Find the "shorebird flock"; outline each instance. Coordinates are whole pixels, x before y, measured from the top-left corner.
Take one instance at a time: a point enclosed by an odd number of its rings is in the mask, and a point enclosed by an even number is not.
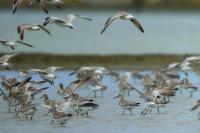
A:
[[[62,83],[55,82],[55,80],[58,76],[55,71],[59,69],[64,69],[64,67],[53,66],[43,69],[37,69],[33,68],[26,70],[19,70],[20,77],[11,77],[1,76],[0,81],[1,82],[0,95],[3,99],[2,99],[8,108],[8,112],[13,114],[17,117],[29,120],[38,119],[35,116],[40,108],[43,108],[47,110],[44,114],[38,116],[43,117],[50,117],[51,119],[50,123],[58,124],[60,126],[66,126],[67,121],[72,117],[80,116],[83,117],[88,117],[90,112],[92,112],[103,106],[96,102],[95,103],[95,98],[101,96],[103,99],[104,95],[108,88],[108,85],[103,84],[102,80],[106,77],[111,78],[113,82],[118,86],[119,92],[117,96],[113,95],[112,99],[118,100],[118,104],[122,111],[121,115],[133,115],[133,109],[135,109],[142,104],[144,107],[140,115],[144,117],[150,113],[155,109],[160,114],[160,108],[166,107],[176,95],[177,91],[183,89],[188,90],[190,98],[199,88],[191,83],[189,77],[189,71],[193,71],[193,64],[197,64],[200,63],[200,56],[191,56],[177,62],[169,64],[159,70],[156,71],[151,74],[141,74],[140,71],[133,71],[128,74],[124,73],[120,73],[113,71],[101,66],[83,66],[72,71],[68,76],[74,75],[76,77],[75,81],[70,83],[66,86]],[[41,30],[51,36],[51,32],[46,28],[51,24],[55,24],[59,26],[74,29],[74,25],[72,23],[75,18],[79,19],[83,19],[88,21],[92,21],[92,19],[83,16],[70,14],[62,19],[52,16],[46,17],[43,24],[24,24],[17,26],[17,31],[19,34],[19,40],[9,41],[11,40],[0,39],[0,43],[2,46],[6,46],[14,50],[17,43],[25,45],[25,46],[34,47],[34,46],[24,42],[23,43],[25,31],[37,31]],[[106,22],[101,32],[101,34],[109,27],[112,22],[118,19],[124,20],[128,20],[134,24],[140,31],[144,33],[144,29],[136,18],[132,15],[123,11],[118,11],[115,15],[111,16]],[[63,2],[60,0],[31,0],[30,5],[36,4],[48,14],[47,4],[55,5],[58,9]],[[8,70],[12,69],[13,64],[9,63],[9,59],[14,58],[18,53],[12,53],[14,54],[3,55],[0,59],[0,67]],[[134,84],[129,83],[130,78],[140,80],[144,89],[142,90],[137,89]],[[55,92],[62,100],[53,99],[47,94],[49,88],[54,88]],[[24,0],[15,0],[13,6],[13,13],[15,13],[18,8],[23,1]],[[82,96],[78,90],[83,88],[88,90],[88,96]],[[130,100],[129,95],[130,97],[131,93],[137,93],[138,97],[137,101]],[[196,104],[191,108],[191,112],[200,106],[200,100],[198,100]],[[180,72],[184,73],[184,79],[180,79]],[[34,80],[35,75],[40,78],[38,80]],[[142,99],[144,102],[140,103]]]

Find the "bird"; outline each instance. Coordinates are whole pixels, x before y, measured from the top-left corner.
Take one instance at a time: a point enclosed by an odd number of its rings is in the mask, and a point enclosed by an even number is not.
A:
[[[188,75],[187,71],[189,71],[193,70],[193,67],[191,65],[195,63],[199,63],[200,59],[200,56],[190,56],[188,57],[187,57],[183,59],[178,62],[176,62],[169,64],[162,69],[161,72],[165,72],[171,70],[180,70],[184,72],[187,77]]]
[[[130,20],[143,34],[144,32],[144,30],[142,26],[138,20],[135,18],[137,17],[135,17],[131,14],[124,11],[118,11],[117,13],[112,16],[108,18],[104,26],[104,27],[100,33],[101,34],[103,34],[105,30],[109,27],[112,22],[118,19],[125,20]]]
[[[72,117],[72,114],[63,112],[63,111],[58,110],[58,105],[57,104],[53,104],[52,109],[53,114],[53,118],[51,122],[52,124],[55,120],[56,121],[62,126],[66,126],[65,125],[68,119]]]
[[[129,101],[124,98],[123,95],[119,94],[118,96],[114,97],[114,99],[119,98],[119,105],[123,110],[122,114],[123,116],[126,110],[130,111],[130,112],[132,116],[132,109],[135,107],[140,105],[140,103],[137,103],[133,101]]]
[[[46,0],[30,0],[29,5],[30,6],[34,5],[32,4],[37,4],[38,8],[39,7],[47,13],[48,13],[47,9],[47,5]],[[16,12],[16,11],[24,0],[14,0],[13,7],[12,5],[13,10],[13,14],[17,13]]]
[[[9,70],[11,66],[12,67],[14,65],[7,62],[12,58],[16,56],[16,54],[7,54],[9,55],[4,55],[0,57],[0,68],[1,66]]]
[[[52,85],[54,85],[54,81],[53,81],[56,77],[57,79],[57,77],[54,72],[55,71],[59,69],[61,69],[65,67],[60,67],[53,66],[49,67],[45,69],[31,69],[27,71],[30,71],[30,74],[32,72],[34,74],[39,74],[40,77],[44,80],[48,82]]]
[[[17,43],[25,45],[25,46],[34,47],[34,46],[24,42],[18,40],[12,41],[7,40],[3,39],[0,38],[0,43],[1,45],[9,47],[13,50],[14,50],[16,45],[17,45]]]
[[[47,5],[47,4],[46,0],[31,0],[31,3],[30,1],[29,6],[36,5],[46,13],[48,14]]]
[[[51,35],[50,31],[45,27],[41,26],[43,25],[37,24],[24,24],[17,26],[17,31],[19,35],[21,41],[22,40],[24,39],[24,31],[26,30],[33,31],[37,31],[42,30],[46,32],[47,34]]]
[[[182,81],[182,87],[187,90],[189,91],[190,95],[191,98],[193,96],[193,92],[197,91],[198,87],[194,85],[189,81],[188,77],[185,77]]]
[[[67,101],[71,103],[72,107],[73,106],[77,113],[77,115],[80,114],[81,116],[86,115],[88,118],[88,112],[91,111],[92,111],[98,108],[99,106],[99,105],[94,103],[92,99],[89,99],[86,97],[79,96],[77,93],[74,93],[70,94],[68,97],[64,98],[68,100]]]
[[[92,21],[92,20],[91,18],[87,18],[79,15],[70,14],[68,15],[63,19],[60,19],[56,17],[50,16],[45,18],[45,23],[44,21],[43,26],[47,26],[49,24],[53,24],[53,23],[59,26],[63,27],[67,27],[73,29],[75,28],[73,24],[72,23],[75,18],[78,18],[90,21]]]
[[[100,67],[96,66],[98,67],[92,66],[82,66],[84,67],[80,67],[73,70],[73,72],[69,73],[69,76],[76,75],[77,78],[79,79],[90,78],[94,76],[96,76],[100,78],[98,79],[102,79],[103,76],[111,72],[108,71],[110,70],[108,70],[104,67],[98,66]]]
[[[30,120],[32,120],[34,115],[36,114],[34,113],[38,110],[34,104],[26,104],[22,103],[21,105],[20,103],[20,107],[17,111],[16,115],[19,115],[17,114],[21,113],[25,115],[27,120],[28,120],[28,116],[30,116]]]
[[[24,0],[14,0],[14,2],[12,6],[13,12],[14,15],[16,11],[23,1]]]
[[[56,6],[59,10],[60,9],[62,4],[63,4],[65,3],[61,0],[44,0],[47,4]]]
[[[30,0],[29,5],[29,6],[36,5],[46,13],[48,14],[48,9],[47,11],[48,5],[54,5],[58,8],[60,8],[60,4],[61,5],[65,3],[61,0]],[[13,7],[12,5],[13,10],[13,14],[17,13],[16,12],[16,11],[24,0],[14,0]],[[77,1],[71,0],[69,1],[75,2]]]

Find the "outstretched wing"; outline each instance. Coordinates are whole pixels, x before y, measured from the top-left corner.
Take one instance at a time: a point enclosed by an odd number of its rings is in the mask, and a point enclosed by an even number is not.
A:
[[[77,17],[75,15],[71,14],[70,14],[66,16],[65,17],[66,22],[72,23],[71,22]]]
[[[37,25],[37,26],[48,34],[51,35],[50,31],[46,28],[41,25]]]
[[[144,30],[142,26],[139,21],[135,18],[129,20],[142,32],[143,34],[144,32]]]
[[[113,21],[121,17],[122,16],[124,15],[120,13],[122,12],[118,12],[118,13],[108,18],[105,24],[103,29],[100,34],[104,34],[103,33]]]
[[[16,42],[30,47],[34,47],[34,46],[24,42],[17,40],[16,41]]]
[[[85,16],[75,15],[77,18],[86,19],[84,20],[92,21],[92,19],[91,18],[83,17]]]
[[[8,62],[9,59],[17,55],[15,54],[11,54],[9,55],[5,55],[1,57],[0,58],[1,62]]]
[[[48,14],[48,12],[47,8],[48,8],[46,3],[47,2],[43,1],[38,4],[39,8],[43,10],[44,12]]]
[[[14,15],[16,11],[20,5],[23,0],[15,0],[13,4],[13,13]]]
[[[8,43],[8,41],[0,38],[0,44],[5,44],[7,41]]]

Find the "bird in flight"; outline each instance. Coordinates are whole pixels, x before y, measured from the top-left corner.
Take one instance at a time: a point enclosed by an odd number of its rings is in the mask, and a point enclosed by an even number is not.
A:
[[[69,15],[64,18],[65,19],[61,19],[54,17],[46,17],[45,19],[45,23],[44,21],[43,26],[47,26],[49,24],[53,24],[53,23],[59,26],[64,27],[68,27],[72,29],[74,29],[74,25],[72,23],[76,17],[77,18],[78,18],[90,21],[92,21],[92,19],[78,15],[70,14]]]
[[[42,30],[46,32],[47,34],[51,35],[50,31],[46,28],[41,25],[37,24],[23,24],[18,26],[17,25],[17,30],[20,37],[20,40],[23,40],[24,38],[24,31],[26,30],[33,31],[37,31]]]
[[[142,26],[138,20],[136,19],[137,18],[132,15],[132,14],[122,11],[118,11],[116,14],[108,18],[105,24],[103,29],[100,34],[103,34],[104,32],[112,22],[118,19],[125,20],[130,20],[143,34],[144,32],[144,30]]]
[[[16,45],[17,45],[17,43],[25,45],[25,46],[34,47],[34,46],[24,42],[17,40],[12,41],[3,39],[0,38],[0,43],[2,46],[6,46],[12,48],[10,49],[14,50]]]

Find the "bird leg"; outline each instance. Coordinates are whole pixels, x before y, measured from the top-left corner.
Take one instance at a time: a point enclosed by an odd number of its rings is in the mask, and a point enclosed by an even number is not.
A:
[[[94,91],[94,97],[96,97],[96,91]]]
[[[28,120],[28,115],[26,115],[26,119]]]
[[[33,119],[34,113],[31,115],[31,121]]]
[[[160,113],[159,108],[158,106],[157,109],[158,113]]]
[[[148,113],[149,109],[149,108],[143,113],[143,117],[144,116]]]
[[[103,96],[103,90],[101,90],[101,96]]]
[[[129,110],[131,114],[132,116],[132,109]]]
[[[146,107],[141,113],[142,116],[143,114],[146,109]]]
[[[191,91],[189,91],[190,97],[191,99],[193,96],[193,92]]]
[[[152,108],[150,108],[148,112],[149,113],[153,112],[152,111]]]
[[[124,115],[125,111],[123,109],[122,115]]]

